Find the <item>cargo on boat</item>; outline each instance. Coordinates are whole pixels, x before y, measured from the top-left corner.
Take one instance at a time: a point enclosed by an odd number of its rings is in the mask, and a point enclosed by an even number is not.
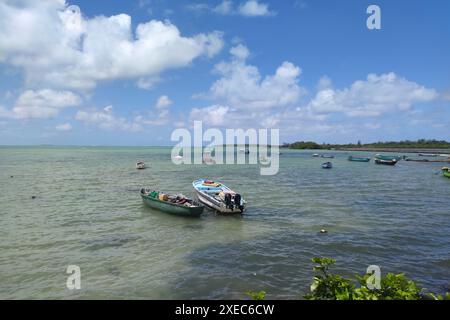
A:
[[[148,189],[143,188],[140,190],[140,194],[144,203],[148,206],[154,209],[166,212],[171,214],[188,217],[199,217],[203,212],[204,206],[193,200],[182,195],[172,195]]]

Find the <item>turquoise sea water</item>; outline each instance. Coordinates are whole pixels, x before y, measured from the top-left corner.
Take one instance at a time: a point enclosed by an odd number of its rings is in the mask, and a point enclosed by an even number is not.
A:
[[[312,151],[282,151],[280,172],[275,176],[260,176],[258,166],[239,165],[215,166],[175,166],[170,159],[170,148],[92,147],[0,147],[0,299],[201,299],[243,299],[247,290],[265,290],[269,299],[297,299],[307,292],[313,276],[310,259],[315,256],[331,256],[338,260],[335,270],[348,276],[364,272],[368,265],[380,265],[382,273],[403,272],[430,290],[441,293],[450,287],[450,213],[449,206],[450,180],[441,176],[440,164],[401,162],[395,167],[347,161],[348,153],[336,152],[332,170],[322,170],[320,164],[326,160],[311,157]],[[207,211],[199,220],[172,216],[144,207],[138,192],[142,186],[193,196],[191,181],[202,177],[221,181],[241,193],[248,202],[248,209],[243,217],[222,217]],[[67,265],[78,265],[81,269],[81,290],[67,290]],[[140,171],[135,169],[136,160],[144,160],[150,168]],[[328,229],[328,234],[317,233],[322,228]]]

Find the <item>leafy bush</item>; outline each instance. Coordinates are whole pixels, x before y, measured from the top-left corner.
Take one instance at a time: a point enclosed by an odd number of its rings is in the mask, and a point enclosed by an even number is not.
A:
[[[255,300],[264,300],[266,295],[266,292],[264,291],[255,292],[253,291],[249,291],[245,293],[252,299]]]
[[[334,274],[329,271],[330,266],[335,263],[335,259],[325,258],[320,258],[316,257],[311,260],[316,264],[312,269],[319,273],[314,278],[311,287],[311,293],[305,296],[306,299],[313,300],[418,300],[426,297],[438,300],[442,300],[446,298],[450,298],[450,293],[444,297],[440,296],[436,296],[432,294],[422,295],[421,290],[414,281],[410,280],[403,274],[394,274],[390,273],[380,279],[380,289],[371,289],[367,287],[367,281],[371,274],[366,274],[362,276],[356,276],[360,286],[356,288],[352,281]]]
[[[314,257],[311,262],[315,263],[313,270],[317,273],[314,277],[310,289],[311,293],[303,297],[308,300],[420,300],[424,299],[433,300],[450,300],[450,293],[446,293],[444,296],[431,293],[422,293],[423,290],[412,280],[408,279],[403,273],[399,274],[394,274],[390,273],[380,279],[380,289],[372,289],[368,287],[367,283],[372,274],[366,274],[362,276],[356,275],[356,280],[351,280],[330,272],[330,268],[336,261],[331,258]],[[257,292],[249,291],[246,294],[254,300],[264,300],[267,292],[261,291]],[[355,283],[359,283],[359,287],[355,287]]]

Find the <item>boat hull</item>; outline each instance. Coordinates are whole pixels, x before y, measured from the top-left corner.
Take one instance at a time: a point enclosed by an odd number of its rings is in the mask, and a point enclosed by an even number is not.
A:
[[[218,212],[222,214],[242,214],[245,210],[245,205],[243,209],[243,210],[226,208],[223,204],[223,202],[220,202],[215,200],[201,191],[195,190],[198,200],[203,204],[209,208]]]
[[[358,162],[370,162],[370,158],[354,157],[350,156],[348,159],[349,161]]]
[[[203,183],[207,180],[200,179],[193,182],[193,186],[197,196],[199,202],[221,214],[242,214],[245,210],[245,200],[241,198],[240,204],[234,203],[233,199],[231,203],[226,204],[224,199],[217,196],[221,192],[231,192],[237,195],[239,195],[222,183],[214,183],[207,185]]]
[[[443,170],[443,176],[449,178],[450,178],[450,171],[448,170]]]
[[[181,205],[171,203],[166,201],[162,201],[143,194],[141,194],[142,200],[149,207],[161,211],[171,214],[180,216],[189,217],[199,217],[203,212],[204,208],[203,206],[193,207],[189,207]]]

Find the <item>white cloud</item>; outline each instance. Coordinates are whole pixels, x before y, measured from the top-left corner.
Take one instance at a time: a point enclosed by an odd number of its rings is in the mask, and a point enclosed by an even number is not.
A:
[[[68,131],[72,130],[72,125],[69,123],[63,123],[65,124],[60,124],[55,127],[56,130],[59,131]]]
[[[109,105],[103,108],[104,111],[110,113],[108,112],[112,112],[113,108],[113,106],[111,105]]]
[[[276,12],[270,10],[268,4],[259,2],[258,0],[249,0],[245,2],[235,5],[233,1],[229,0],[224,0],[216,5],[211,5],[203,3],[190,4],[186,6],[187,9],[198,12],[211,12],[222,15],[239,15],[247,17],[268,16],[276,15]]]
[[[159,126],[168,124],[170,119],[170,111],[169,106],[173,103],[170,98],[166,95],[161,95],[157,100],[155,106],[151,112],[149,112],[147,116],[141,115],[135,116],[134,122],[141,125]]]
[[[191,121],[201,121],[205,122],[209,126],[223,126],[229,123],[230,118],[226,115],[230,111],[230,107],[218,105],[213,105],[213,106],[202,108],[193,108],[190,113],[190,117]]]
[[[161,82],[161,78],[159,76],[155,76],[153,77],[149,77],[139,78],[136,84],[138,88],[146,90],[151,90],[157,83]]]
[[[165,108],[169,106],[173,103],[167,95],[163,95],[158,98],[155,108],[160,109]]]
[[[200,56],[210,57],[218,53],[223,45],[222,34],[218,32],[199,34],[189,37],[183,37],[177,27],[168,21],[160,21],[154,20],[137,25],[135,32],[132,31],[131,17],[126,14],[88,18],[82,14],[77,6],[69,6],[62,0],[33,1],[25,0],[17,2],[0,2],[0,61],[4,62],[23,69],[28,84],[45,84],[53,86],[84,90],[93,88],[101,80],[153,78],[168,69],[184,67]]]
[[[305,90],[298,85],[299,77],[301,73],[301,69],[290,62],[284,61],[277,69],[275,74],[264,77],[261,76],[257,67],[247,64],[245,59],[249,56],[248,49],[242,45],[238,45],[230,50],[232,57],[231,61],[226,62],[222,62],[216,65],[214,70],[221,78],[214,82],[207,95],[209,98],[213,99],[237,109],[262,109],[287,106],[298,102]]]
[[[142,130],[142,126],[140,124],[130,121],[123,117],[116,116],[113,112],[112,106],[108,106],[101,110],[91,109],[93,110],[79,110],[76,115],[75,119],[86,124],[93,125],[105,130],[119,130],[124,131],[137,132]]]
[[[233,2],[229,0],[225,0],[223,1],[215,7],[213,8],[213,12],[224,15],[232,14],[234,12],[233,3]]]
[[[317,92],[308,102],[304,99],[306,90],[298,84],[302,69],[289,62],[283,62],[272,75],[262,76],[256,66],[249,65],[246,61],[250,54],[245,46],[240,44],[230,49],[231,59],[216,65],[213,72],[220,77],[211,86],[208,93],[194,96],[215,101],[211,106],[192,108],[189,120],[203,120],[207,125],[234,128],[248,128],[252,127],[281,128],[285,134],[298,134],[298,133],[327,135],[332,138],[335,134],[350,135],[365,130],[375,130],[383,127],[381,121],[355,123],[351,116],[372,117],[392,112],[405,111],[410,112],[413,105],[428,102],[438,98],[439,94],[434,89],[430,89],[391,73],[379,75],[369,74],[365,81],[355,81],[349,88],[335,89],[330,78],[324,75],[317,84]]]
[[[238,10],[241,15],[248,16],[263,16],[274,15],[275,13],[270,11],[268,6],[269,5],[264,3],[260,3],[256,0],[250,0],[240,5]]]
[[[216,101],[213,105],[201,108],[193,108],[190,113],[189,120],[202,120],[209,125],[233,127],[252,127],[256,126],[273,127],[279,125],[288,109],[297,106],[306,90],[298,85],[301,69],[290,62],[285,61],[278,67],[273,75],[261,76],[257,67],[247,64],[246,60],[250,54],[249,50],[244,45],[240,44],[230,49],[231,60],[221,62],[215,66],[214,73],[221,77],[211,85],[208,93],[193,96]]]
[[[242,44],[238,44],[237,46],[231,48],[230,50],[230,54],[238,59],[243,60],[247,59],[250,54],[250,53],[247,47]]]
[[[69,91],[57,91],[49,89],[45,89],[41,90],[27,90],[20,95],[15,102],[14,107],[10,110],[3,108],[0,111],[0,117],[5,117],[19,119],[25,119],[36,118],[45,119],[55,117],[63,109],[80,105],[82,101],[80,97]]]
[[[337,90],[330,88],[324,88],[318,91],[316,95],[309,104],[308,107],[314,113],[324,114],[340,112],[348,116],[378,116],[382,114],[394,111],[406,111],[410,109],[413,104],[418,103],[432,101],[438,97],[436,90],[430,89],[400,77],[393,73],[379,75],[373,74],[369,74],[366,81],[359,80],[355,82],[348,88],[341,90]]]

